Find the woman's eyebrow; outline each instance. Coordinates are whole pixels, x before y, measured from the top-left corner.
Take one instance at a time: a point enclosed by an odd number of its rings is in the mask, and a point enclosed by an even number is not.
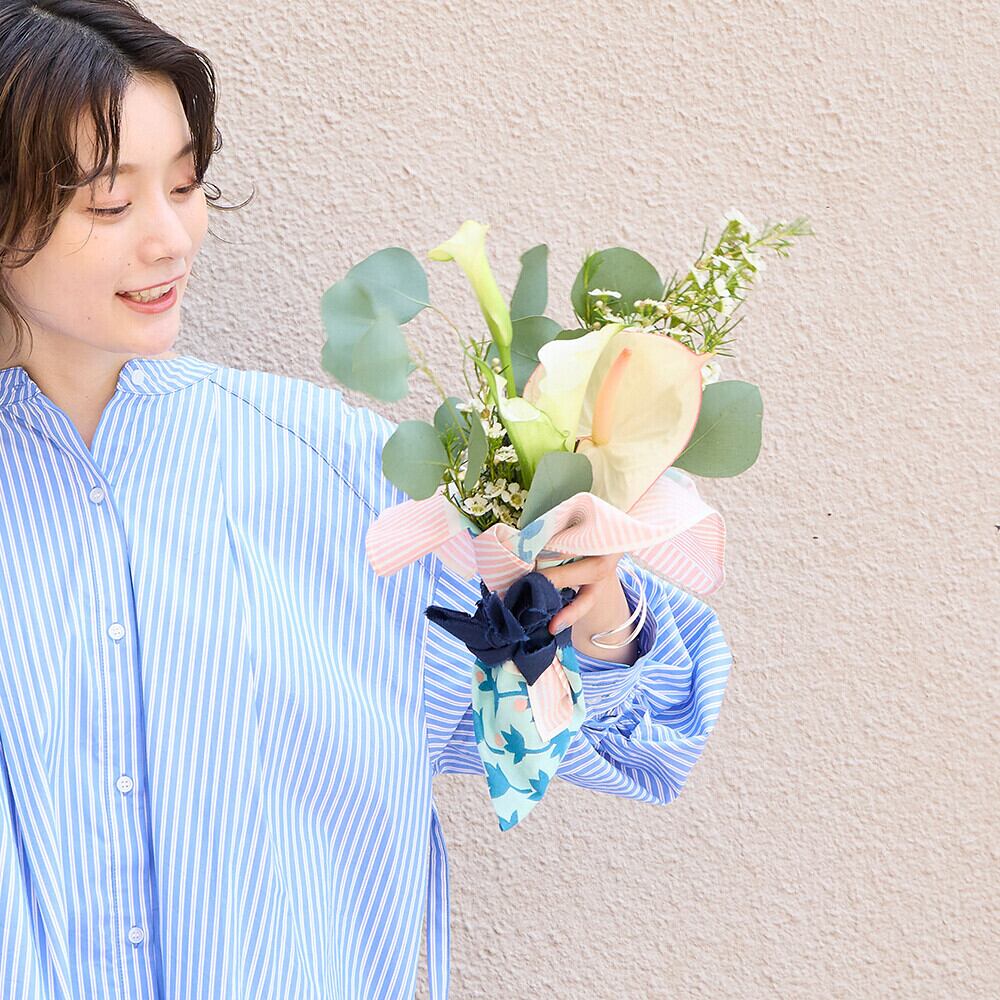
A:
[[[195,147],[195,142],[192,138],[175,156],[172,162],[176,162],[193,152]],[[117,173],[121,174],[133,172],[139,168],[135,164],[125,163],[119,163]],[[111,172],[110,164],[99,174],[93,179],[96,181],[106,177],[110,176]]]

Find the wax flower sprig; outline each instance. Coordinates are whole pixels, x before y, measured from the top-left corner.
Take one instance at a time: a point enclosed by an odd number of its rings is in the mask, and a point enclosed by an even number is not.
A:
[[[428,252],[430,260],[457,262],[471,283],[489,332],[487,339],[458,334],[476,382],[466,402],[447,394],[422,357],[417,364],[400,327],[430,305],[424,266],[407,250],[392,246],[368,256],[325,292],[321,306],[327,337],[322,356],[323,366],[345,385],[384,401],[398,401],[409,392],[409,376],[422,370],[443,396],[432,422],[403,420],[382,451],[383,473],[412,499],[426,499],[439,490],[477,532],[499,523],[521,528],[575,493],[588,492],[625,511],[672,465],[701,476],[735,476],[753,464],[759,454],[762,405],[757,387],[740,380],[720,380],[719,356],[726,356],[736,310],[762,267],[764,250],[785,256],[792,237],[812,234],[803,218],[757,230],[738,212],[729,211],[714,247],[703,247],[691,270],[664,283],[653,265],[633,251],[619,246],[587,253],[570,293],[575,324],[568,327],[544,315],[548,301],[547,246],[541,243],[522,254],[520,275],[509,305],[498,288],[484,249],[488,225],[467,219],[451,237]]]

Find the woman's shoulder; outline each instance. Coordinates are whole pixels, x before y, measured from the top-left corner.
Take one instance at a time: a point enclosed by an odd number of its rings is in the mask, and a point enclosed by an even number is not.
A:
[[[245,434],[248,427],[273,436],[276,432],[285,437],[292,448],[299,441],[350,481],[366,500],[374,501],[379,485],[381,447],[396,426],[385,417],[364,406],[348,403],[339,387],[321,385],[301,377],[270,371],[219,365],[211,380],[225,395],[236,412]]]

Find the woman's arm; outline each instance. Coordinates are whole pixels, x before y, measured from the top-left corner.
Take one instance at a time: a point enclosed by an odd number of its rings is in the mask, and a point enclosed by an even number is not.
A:
[[[574,735],[556,774],[559,778],[589,789],[666,805],[677,797],[718,719],[733,658],[715,614],[708,605],[646,571],[635,569],[648,605],[647,620],[638,639],[639,658],[631,666],[578,654],[587,716],[580,730]],[[461,641],[429,623],[425,649],[425,700],[428,739],[434,773],[483,773],[473,727],[471,699],[472,655]],[[478,581],[460,578],[436,561],[434,603],[471,611],[479,597]],[[633,582],[623,573],[620,580],[631,610],[639,597]]]

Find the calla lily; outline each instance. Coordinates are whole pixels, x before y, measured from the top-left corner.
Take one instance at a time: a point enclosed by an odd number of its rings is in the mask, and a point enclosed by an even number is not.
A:
[[[581,410],[576,451],[586,454],[595,472],[591,492],[622,510],[628,511],[684,450],[697,423],[702,397],[702,369],[710,355],[698,354],[672,338],[663,335],[625,330],[611,339],[593,369]]]
[[[511,396],[515,391],[510,355],[513,333],[509,310],[502,296],[491,271],[485,249],[485,238],[490,226],[471,220],[466,220],[451,238],[429,251],[428,256],[431,260],[444,261],[454,260],[464,271],[473,287],[497,350]]]
[[[507,398],[503,384],[497,381],[496,374],[487,364],[480,362],[479,367],[490,382],[500,415],[508,435],[517,454],[519,467],[526,487],[530,486],[536,468],[542,456],[548,452],[560,450],[572,450],[574,441],[567,442],[566,436],[554,426],[547,414],[523,398],[515,396]]]

